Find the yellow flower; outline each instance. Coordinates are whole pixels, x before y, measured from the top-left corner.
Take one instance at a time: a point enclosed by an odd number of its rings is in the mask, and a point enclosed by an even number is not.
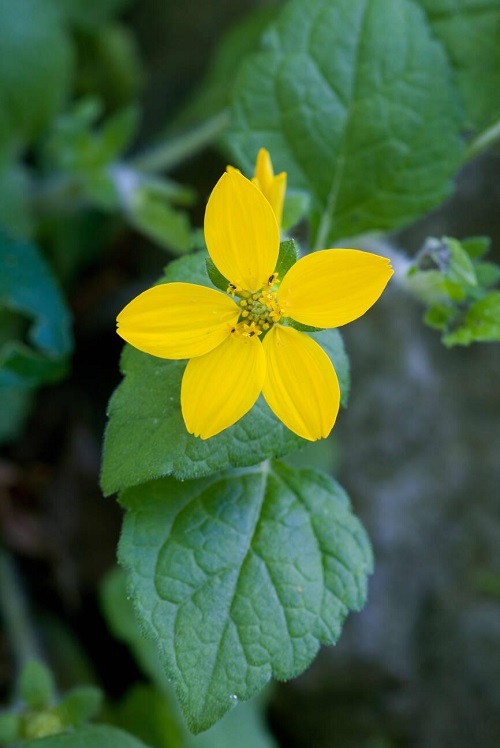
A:
[[[281,226],[284,200],[285,196],[287,175],[283,172],[275,176],[269,152],[265,149],[261,148],[257,157],[254,176],[252,180],[255,185],[260,189],[271,205],[276,217],[279,226]]]
[[[265,149],[261,148],[257,156],[254,174],[252,181],[264,195],[273,209],[279,227],[281,228],[284,201],[286,192],[287,174],[283,172],[275,176],[269,152]],[[237,172],[241,173],[239,169],[229,165],[226,170],[231,173]]]
[[[181,408],[187,431],[206,440],[232,425],[252,408],[261,392],[272,411],[291,430],[303,438],[313,441],[328,435],[334,424],[340,404],[339,384],[333,365],[325,352],[308,334],[287,325],[288,318],[307,325],[324,328],[336,327],[356,319],[366,312],[378,299],[392,274],[388,259],[373,254],[351,249],[328,249],[307,255],[292,266],[281,280],[275,272],[280,242],[278,222],[270,203],[253,183],[234,169],[221,176],[208,201],[205,217],[205,238],[212,261],[228,282],[227,294],[212,288],[181,282],[158,285],[144,292],[130,302],[118,316],[118,334],[139,350],[167,359],[188,359],[181,386]]]

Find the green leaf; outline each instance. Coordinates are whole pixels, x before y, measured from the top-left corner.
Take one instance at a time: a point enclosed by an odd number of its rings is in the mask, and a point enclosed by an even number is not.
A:
[[[255,468],[182,483],[168,478],[124,491],[120,498],[127,511],[119,551],[120,562],[129,572],[129,589],[145,632],[157,642],[162,662],[176,689],[187,720],[194,733],[205,730],[232,708],[238,700],[247,700],[260,690],[272,676],[284,681],[297,675],[309,665],[321,643],[336,643],[348,610],[359,610],[365,602],[367,577],[372,567],[370,544],[361,525],[352,514],[346,493],[330,476],[311,470],[297,470],[276,462]]]
[[[483,298],[471,305],[466,314],[463,324],[456,330],[447,335],[442,339],[446,346],[458,345],[468,345],[473,342],[500,342],[500,291],[492,291]]]
[[[140,683],[131,688],[119,706],[117,716],[119,725],[142,740],[156,748],[185,748],[183,737],[185,730],[172,692],[172,700],[163,693],[151,686]]]
[[[102,708],[103,696],[101,689],[91,686],[78,686],[69,691],[60,702],[57,707],[57,711],[66,725],[73,726],[77,726],[89,721],[96,717]]]
[[[0,110],[3,114],[4,125],[0,130],[0,141],[9,140],[16,144],[25,145],[40,135],[60,109],[69,93],[72,75],[73,55],[70,41],[62,27],[56,7],[50,0],[22,0],[15,2],[0,0],[0,58],[2,62],[0,69]]]
[[[145,182],[136,186],[127,204],[126,214],[131,224],[155,242],[166,249],[178,252],[187,252],[192,246],[191,227],[187,213],[175,208],[167,201],[163,190],[154,183]]]
[[[171,474],[180,479],[200,477],[230,466],[243,467],[255,464],[269,458],[282,456],[307,443],[287,429],[273,414],[261,395],[249,413],[234,425],[211,439],[201,440],[186,432],[180,408],[180,385],[186,362],[161,359],[125,346],[120,365],[125,378],[112,396],[108,411],[109,418],[105,438],[101,484],[106,495],[127,487]],[[323,330],[312,335],[330,357],[338,375],[344,404],[349,388],[349,371],[347,358],[340,333],[336,330]],[[178,260],[170,264],[161,282],[182,281],[211,286],[205,266],[206,253],[201,252]]]
[[[279,280],[281,281],[290,268],[298,261],[298,250],[293,239],[281,241],[277,264],[275,269],[279,276]]]
[[[468,126],[482,129],[500,118],[500,104],[498,93],[500,86],[500,0],[418,0],[428,17],[433,32],[443,43],[454,66],[458,84],[468,116]]]
[[[227,292],[229,282],[219,271],[209,256],[206,259],[206,267],[209,278],[213,285],[220,290]]]
[[[44,664],[35,660],[30,660],[24,667],[21,673],[19,681],[19,689],[20,695],[28,707],[33,710],[41,710],[46,708],[51,705],[55,691],[55,686],[52,674]]]
[[[307,193],[300,191],[287,189],[284,202],[282,222],[282,228],[285,232],[294,227],[299,221],[305,217],[310,207],[310,198]]]
[[[463,248],[473,260],[482,258],[489,250],[491,246],[491,238],[484,236],[478,236],[476,237],[471,237],[461,240],[461,244]]]
[[[9,340],[0,347],[0,386],[9,386],[16,384],[32,385],[54,380],[65,373],[66,359],[71,350],[72,342],[69,313],[52,272],[35,245],[25,241],[15,241],[0,231],[0,306],[25,316],[31,320],[27,335],[29,346],[22,340]]]
[[[477,286],[477,279],[473,263],[469,255],[458,240],[450,238],[446,238],[446,243],[449,249],[450,255],[450,260],[448,272],[448,276],[451,281],[465,287],[468,285]]]
[[[66,732],[40,739],[29,741],[23,744],[25,748],[148,748],[143,742],[119,729],[103,725],[89,725],[77,729],[71,732]]]
[[[2,712],[0,715],[0,744],[4,745],[8,745],[15,742],[20,734],[21,726],[21,715],[14,713]]]
[[[259,147],[268,147],[277,171],[287,170],[290,187],[311,192],[316,246],[322,248],[341,238],[370,230],[391,229],[412,221],[444,199],[451,189],[450,181],[461,163],[463,147],[460,137],[461,119],[447,59],[440,44],[432,37],[424,13],[408,0],[294,0],[286,5],[266,37],[263,51],[251,56],[242,68],[234,96],[232,129],[228,141],[243,170],[250,172]]]

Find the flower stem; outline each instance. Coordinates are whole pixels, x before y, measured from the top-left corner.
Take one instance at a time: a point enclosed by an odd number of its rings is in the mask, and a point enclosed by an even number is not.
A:
[[[464,161],[468,161],[470,160],[500,140],[500,120],[499,120],[475,137],[467,146],[464,157]]]
[[[27,601],[13,557],[0,545],[0,614],[3,620],[7,639],[12,649],[17,668],[21,670],[24,664],[31,659],[40,659],[40,648],[30,620]]]
[[[229,113],[224,110],[201,124],[196,128],[182,134],[176,138],[153,148],[144,154],[140,154],[131,160],[131,165],[140,171],[155,172],[172,169],[187,158],[192,156],[217,140],[226,129],[229,121]]]

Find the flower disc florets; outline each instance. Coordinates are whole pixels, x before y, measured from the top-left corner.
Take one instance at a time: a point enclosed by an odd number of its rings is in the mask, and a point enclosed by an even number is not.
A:
[[[273,273],[269,278],[266,284],[257,292],[244,291],[238,286],[234,284],[230,284],[227,292],[234,296],[236,294],[240,296],[239,305],[241,309],[240,318],[239,322],[245,322],[253,334],[261,334],[268,331],[274,324],[280,321],[282,314],[282,309],[280,308],[277,296],[277,287],[279,286],[278,273]]]

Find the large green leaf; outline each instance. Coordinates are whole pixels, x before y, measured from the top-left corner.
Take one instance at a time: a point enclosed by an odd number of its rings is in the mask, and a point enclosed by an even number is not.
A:
[[[127,510],[118,558],[129,574],[129,589],[145,632],[156,640],[163,664],[176,689],[187,720],[194,732],[205,730],[239,701],[251,698],[272,676],[284,680],[295,676],[309,665],[321,642],[333,644],[338,638],[348,610],[359,610],[365,602],[367,577],[372,565],[370,546],[363,528],[351,512],[347,494],[328,475],[310,470],[296,470],[278,462],[194,481],[181,482],[168,478],[123,491],[120,499]]]
[[[59,21],[57,9],[51,0],[0,0],[0,118],[0,142],[11,141],[16,144],[24,144],[39,136],[59,110],[69,92],[72,74],[73,56],[70,41]]]
[[[29,741],[22,744],[27,748],[142,748],[147,748],[143,742],[119,729],[103,725],[90,725],[79,728],[73,731],[62,733],[48,737]]]
[[[500,118],[500,98],[498,94],[500,87],[500,0],[418,0],[428,16],[433,32],[443,43],[455,68],[459,88],[468,114],[469,126],[476,127],[484,127]]]
[[[273,414],[261,396],[250,412],[233,426],[207,441],[191,436],[185,429],[180,407],[180,385],[186,362],[164,360],[138,351],[127,346],[124,351],[121,364],[125,378],[112,396],[109,407],[109,420],[106,432],[103,461],[102,486],[106,494],[156,478],[172,474],[180,479],[200,477],[230,466],[243,467],[291,452],[307,442],[288,430]],[[326,330],[311,334],[325,349],[336,367],[345,404],[349,384],[348,362],[340,333],[336,330]],[[163,280],[170,281],[186,281],[210,285],[205,264],[206,253],[198,253],[171,263]]]
[[[450,66],[441,45],[432,37],[426,17],[411,0],[295,0],[287,4],[277,21],[264,38],[263,50],[251,56],[243,66],[234,94],[232,127],[228,139],[238,162],[250,174],[259,147],[269,148],[276,171],[287,170],[291,187],[309,190],[313,197],[313,231],[318,249],[344,237],[372,230],[393,228],[413,220],[443,200],[450,190],[450,181],[461,161],[463,147],[459,134],[461,122],[456,92],[452,86]]]

